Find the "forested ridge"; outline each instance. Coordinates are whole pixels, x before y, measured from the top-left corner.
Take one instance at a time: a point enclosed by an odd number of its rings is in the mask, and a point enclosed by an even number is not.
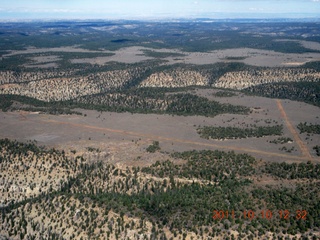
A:
[[[3,111],[12,110],[22,110],[37,111],[55,114],[66,114],[79,113],[71,109],[78,108],[89,109],[101,111],[127,112],[138,113],[150,113],[184,115],[195,115],[210,116],[212,117],[224,113],[245,114],[249,114],[249,107],[226,104],[222,104],[216,101],[211,101],[204,97],[202,97],[189,93],[180,91],[186,89],[172,88],[174,89],[162,88],[145,88],[137,89],[133,89],[113,92],[82,97],[74,100],[50,102],[50,103],[27,97],[15,95],[0,95],[0,106]],[[19,102],[23,105],[19,107],[11,106],[15,102]],[[29,106],[23,106],[24,104]]]

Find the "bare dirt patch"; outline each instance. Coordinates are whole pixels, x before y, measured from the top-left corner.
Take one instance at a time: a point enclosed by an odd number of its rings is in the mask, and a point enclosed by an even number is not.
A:
[[[87,58],[79,59],[74,59],[70,62],[75,63],[84,63],[97,64],[102,65],[108,63],[106,62],[111,62],[132,63],[140,62],[148,60],[153,59],[152,57],[146,57],[143,52],[144,51],[142,50],[147,48],[143,48],[137,46],[133,47],[123,48],[112,53],[115,53],[115,55],[108,57]],[[109,50],[108,53],[110,52]]]

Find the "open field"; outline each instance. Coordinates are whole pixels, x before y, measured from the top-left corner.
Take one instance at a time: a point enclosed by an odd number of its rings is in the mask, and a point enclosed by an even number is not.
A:
[[[227,103],[235,103],[249,107],[254,110],[248,115],[224,114],[213,118],[194,116],[187,117],[183,116],[157,115],[151,114],[146,115],[142,114],[97,112],[93,111],[80,111],[87,116],[58,116],[42,114],[30,114],[26,112],[17,112],[1,113],[2,124],[1,129],[1,135],[12,139],[27,140],[36,140],[40,143],[53,147],[65,148],[67,146],[71,148],[78,144],[80,148],[85,148],[87,143],[112,144],[113,141],[125,143],[138,140],[147,141],[158,140],[161,144],[162,149],[169,152],[176,151],[185,151],[195,149],[215,149],[234,150],[238,152],[247,152],[258,158],[273,161],[318,161],[312,149],[313,145],[320,140],[318,135],[312,136],[306,143],[304,133],[299,138],[303,140],[298,141],[297,135],[292,133],[291,128],[296,128],[297,123],[304,121],[317,124],[317,108],[303,103],[285,101],[284,108],[290,118],[284,118],[277,106],[277,101],[265,98],[244,96],[240,94],[236,97],[220,98],[215,99]],[[284,131],[283,136],[295,139],[294,143],[287,145],[296,149],[291,153],[286,153],[280,150],[278,146],[267,142],[277,137],[274,136],[233,140],[202,140],[196,131],[197,126],[229,126],[244,127],[255,124],[262,126],[268,126],[267,122],[273,125],[284,124]],[[196,90],[197,94],[214,98],[213,91],[209,90]],[[306,146],[301,153],[301,142]],[[312,152],[313,158],[311,158],[308,152]],[[292,122],[288,129],[288,121]],[[140,147],[146,147],[146,143]]]

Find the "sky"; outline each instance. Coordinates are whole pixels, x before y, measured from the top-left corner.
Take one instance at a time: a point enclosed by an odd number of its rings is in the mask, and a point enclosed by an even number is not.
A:
[[[135,19],[152,18],[156,19],[163,18],[198,18],[202,17],[207,18],[320,18],[320,0],[0,0],[0,19]]]

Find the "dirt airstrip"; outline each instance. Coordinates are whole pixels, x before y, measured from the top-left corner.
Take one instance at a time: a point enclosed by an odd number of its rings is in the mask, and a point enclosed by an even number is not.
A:
[[[320,135],[308,136],[304,134],[300,134],[296,127],[299,122],[319,123],[319,108],[307,104],[286,100],[278,100],[259,97],[246,96],[239,94],[234,97],[222,98],[214,97],[213,93],[218,90],[209,89],[205,90],[196,90],[197,94],[222,102],[248,106],[253,110],[249,115],[224,114],[211,118],[200,116],[181,116],[146,114],[116,113],[79,110],[87,115],[52,115],[23,112],[0,112],[0,137],[21,140],[19,141],[35,140],[40,144],[67,150],[77,150],[77,152],[86,152],[87,147],[95,147],[101,150],[99,157],[103,158],[107,157],[110,162],[129,164],[133,162],[144,164],[149,164],[162,158],[166,161],[167,156],[160,153],[154,154],[147,153],[145,149],[155,140],[160,142],[161,151],[167,152],[208,149],[213,150],[234,151],[240,153],[247,153],[259,159],[270,161],[305,162],[309,161],[320,162],[319,158],[315,154],[312,148],[320,142]],[[222,140],[201,139],[196,130],[198,126],[221,126],[250,127],[250,123],[260,126],[283,124],[284,128],[283,137],[288,137],[294,140],[293,143],[281,144],[275,144],[268,142],[280,136],[273,136],[257,138]],[[284,146],[294,149],[290,153],[279,149]]]

